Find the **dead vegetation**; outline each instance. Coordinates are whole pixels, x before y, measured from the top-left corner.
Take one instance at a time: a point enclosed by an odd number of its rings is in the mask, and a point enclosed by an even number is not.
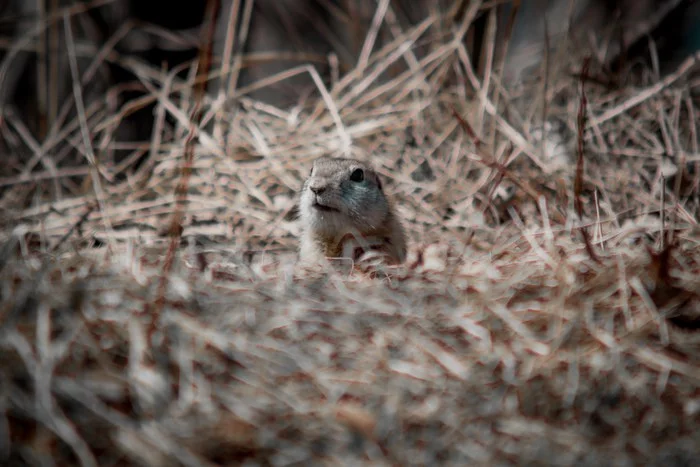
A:
[[[366,60],[326,88],[322,84],[293,110],[282,110],[247,99],[245,88],[226,99],[200,94],[203,70],[187,79],[117,57],[139,75],[150,94],[111,115],[98,106],[84,108],[43,143],[32,142],[11,115],[5,115],[6,132],[35,151],[24,166],[3,168],[1,205],[3,249],[0,253],[0,344],[2,351],[0,406],[0,457],[3,463],[41,465],[264,465],[691,465],[700,445],[700,296],[698,103],[698,56],[689,58],[675,73],[661,79],[652,72],[611,87],[593,62],[586,71],[576,55],[549,60],[549,78],[506,91],[495,72],[478,79],[461,39],[479,5],[447,34],[426,36],[434,16],[379,49],[368,41]],[[295,196],[314,157],[346,153],[371,160],[388,182],[414,243],[404,266],[343,274],[294,270],[295,224],[290,219]],[[152,139],[119,164],[103,164],[100,157],[121,144],[110,135],[119,119],[148,100],[158,102]],[[70,147],[84,155],[83,163],[67,166],[51,159]],[[411,51],[417,42],[431,51],[417,58]],[[277,78],[315,71],[305,65]],[[405,69],[386,78],[394,63]]]

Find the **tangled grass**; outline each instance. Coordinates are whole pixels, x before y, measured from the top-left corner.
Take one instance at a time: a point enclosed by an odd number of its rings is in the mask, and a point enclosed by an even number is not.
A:
[[[505,90],[494,72],[479,80],[458,34],[468,27],[469,13],[461,26],[443,37],[424,37],[435,16],[403,33],[325,89],[322,85],[291,111],[247,99],[251,86],[226,99],[195,95],[201,73],[186,80],[135,62],[129,65],[151,93],[110,115],[98,106],[81,110],[21,168],[2,178],[0,276],[0,345],[3,351],[0,402],[0,458],[14,465],[375,465],[691,465],[700,453],[700,300],[698,101],[697,55],[664,79],[649,74],[618,88],[605,88],[573,58],[535,83]],[[407,264],[368,271],[298,271],[293,264],[298,227],[293,219],[295,197],[314,157],[344,153],[370,160],[385,179],[413,240]],[[153,138],[119,163],[52,164],[50,155],[72,150],[100,155],[127,146],[112,135],[120,119],[149,101],[157,102]],[[315,73],[307,66],[253,86],[259,88],[296,73]],[[193,128],[189,114],[200,104],[202,120]],[[100,144],[89,149],[81,128]],[[430,50],[421,56],[412,54],[417,42]],[[395,64],[405,64],[405,72],[388,73]]]

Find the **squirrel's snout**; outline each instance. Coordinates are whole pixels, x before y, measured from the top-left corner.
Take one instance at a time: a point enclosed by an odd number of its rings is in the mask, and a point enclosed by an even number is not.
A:
[[[326,191],[326,186],[318,185],[310,185],[309,188],[314,194],[319,195]]]

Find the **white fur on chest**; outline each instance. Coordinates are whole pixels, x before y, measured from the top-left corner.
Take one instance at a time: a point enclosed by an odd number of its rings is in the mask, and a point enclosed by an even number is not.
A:
[[[376,236],[358,237],[351,235],[346,235],[341,241],[341,256],[347,258],[352,258],[355,262],[367,253],[373,250],[385,251],[387,246],[385,238]]]

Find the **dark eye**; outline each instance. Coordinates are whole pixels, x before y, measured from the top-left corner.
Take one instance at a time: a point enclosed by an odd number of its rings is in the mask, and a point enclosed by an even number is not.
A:
[[[350,180],[356,182],[360,182],[364,181],[364,172],[363,170],[358,168],[353,171],[350,176]]]
[[[313,165],[310,171],[309,176],[312,176],[313,174],[313,168],[314,170]]]

